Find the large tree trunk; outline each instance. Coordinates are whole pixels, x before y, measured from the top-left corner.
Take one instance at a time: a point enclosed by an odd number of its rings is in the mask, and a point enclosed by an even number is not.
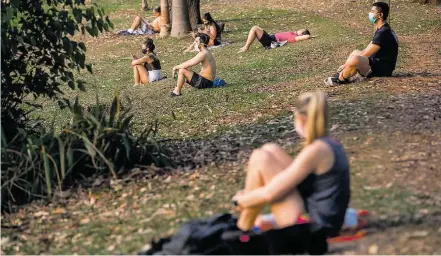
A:
[[[148,10],[148,5],[147,1],[149,0],[141,0],[141,6],[142,10]]]
[[[172,23],[171,36],[176,37],[182,37],[186,35],[191,29],[188,12],[186,0],[172,0]]]
[[[200,0],[187,0],[188,9],[190,24],[193,31],[195,31],[197,28],[198,24],[201,24],[202,22],[200,12]]]
[[[169,7],[168,0],[161,0],[161,7],[160,32],[160,37],[162,38],[166,37],[170,35],[170,24]]]

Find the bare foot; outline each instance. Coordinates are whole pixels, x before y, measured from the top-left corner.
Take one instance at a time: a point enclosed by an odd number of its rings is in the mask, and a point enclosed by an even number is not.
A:
[[[241,47],[237,53],[241,53],[246,51],[249,50],[245,47],[242,47],[242,49]]]
[[[142,84],[135,83],[133,86],[135,87],[136,86],[140,86]]]

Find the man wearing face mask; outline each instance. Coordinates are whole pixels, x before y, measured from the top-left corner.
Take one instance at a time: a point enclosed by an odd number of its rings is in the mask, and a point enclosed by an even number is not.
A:
[[[357,74],[357,71],[361,76],[368,77],[380,77],[391,76],[396,64],[398,53],[398,40],[396,35],[387,22],[389,11],[389,4],[382,2],[375,2],[368,16],[370,22],[374,24],[376,29],[372,42],[362,51],[356,50],[351,53],[345,64],[339,67],[337,71],[338,73],[333,76],[329,77],[325,80],[325,84],[329,86],[350,83],[349,79]]]
[[[182,96],[181,91],[184,84],[186,82],[193,87],[198,89],[211,88],[213,87],[213,82],[215,78],[216,74],[216,64],[213,56],[207,48],[208,43],[209,39],[208,35],[204,34],[200,34],[196,39],[198,43],[197,45],[199,52],[195,57],[177,66],[173,67],[173,73],[178,72],[177,84],[174,90],[171,92],[170,97]],[[192,71],[187,68],[191,67],[201,63],[202,67],[199,74]]]

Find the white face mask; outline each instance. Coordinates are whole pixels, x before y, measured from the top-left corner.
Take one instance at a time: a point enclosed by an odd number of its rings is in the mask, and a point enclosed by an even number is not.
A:
[[[194,44],[194,49],[196,52],[200,52],[200,50],[198,46],[198,44]]]

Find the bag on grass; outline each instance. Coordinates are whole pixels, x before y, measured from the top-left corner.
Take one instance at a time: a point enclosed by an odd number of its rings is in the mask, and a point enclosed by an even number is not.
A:
[[[187,255],[191,254],[206,255],[258,255],[281,254],[302,254],[306,252],[313,254],[324,254],[327,250],[327,246],[326,239],[323,239],[323,243],[311,243],[316,235],[303,235],[309,233],[309,224],[301,224],[277,230],[271,230],[263,233],[245,232],[238,230],[236,226],[237,219],[230,214],[221,214],[210,218],[191,221],[184,224],[174,236],[161,239],[157,241],[152,241],[149,249],[139,252],[138,255]]]

